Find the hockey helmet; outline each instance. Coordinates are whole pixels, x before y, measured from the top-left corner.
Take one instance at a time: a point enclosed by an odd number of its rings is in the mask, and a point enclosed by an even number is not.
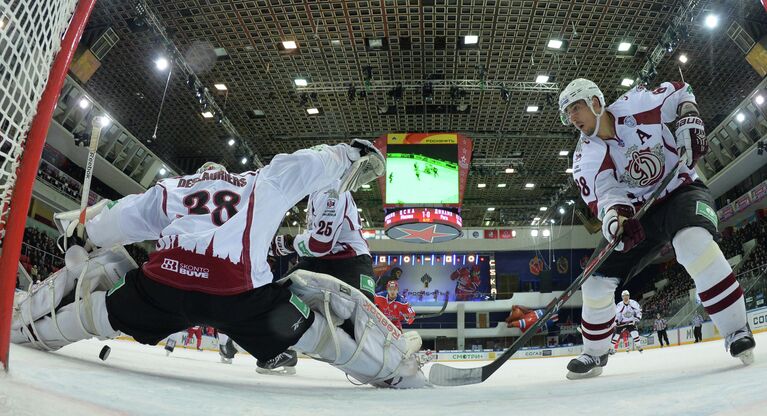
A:
[[[605,112],[605,99],[603,94],[599,88],[594,82],[583,78],[579,78],[570,82],[564,90],[560,93],[559,104],[560,119],[563,124],[567,126],[571,124],[566,112],[568,106],[580,100],[584,100],[587,105],[592,112],[598,119]],[[600,103],[601,110],[598,115],[592,106],[592,97],[597,97]]]
[[[630,296],[630,292],[627,290],[623,290],[621,294],[622,297],[629,296]]]
[[[224,166],[220,164],[215,162],[210,161],[205,163],[201,166],[201,167],[197,169],[196,173],[199,174],[209,170],[217,170],[227,172],[227,170]]]
[[[387,292],[389,289],[393,289],[397,291],[399,290],[399,285],[397,280],[391,280],[386,283]]]

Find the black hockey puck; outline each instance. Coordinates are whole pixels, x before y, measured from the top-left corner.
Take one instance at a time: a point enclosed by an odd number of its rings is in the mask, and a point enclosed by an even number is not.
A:
[[[101,350],[99,354],[99,358],[103,361],[106,361],[111,351],[111,348],[108,346],[104,346]]]

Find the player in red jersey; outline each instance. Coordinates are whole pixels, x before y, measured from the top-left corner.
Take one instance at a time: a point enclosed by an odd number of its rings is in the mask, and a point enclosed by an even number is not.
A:
[[[524,332],[531,326],[543,315],[544,311],[543,309],[532,309],[518,305],[514,305],[509,315],[506,319],[507,326],[519,328]],[[554,314],[546,324],[549,325],[558,321],[558,315]]]
[[[411,325],[415,317],[415,313],[411,306],[399,294],[399,286],[397,280],[390,280],[386,286],[386,295],[380,294],[375,294],[375,304],[393,324],[402,330],[402,320]]]

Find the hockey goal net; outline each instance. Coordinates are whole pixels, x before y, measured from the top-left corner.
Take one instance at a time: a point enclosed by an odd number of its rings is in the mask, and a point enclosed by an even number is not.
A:
[[[0,245],[0,361],[7,370],[8,363],[10,324],[19,257],[34,180],[53,111],[73,55],[94,4],[95,0],[12,0],[0,2]]]

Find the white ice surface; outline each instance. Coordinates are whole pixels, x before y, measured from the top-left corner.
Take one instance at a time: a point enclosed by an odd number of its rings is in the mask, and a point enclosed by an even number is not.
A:
[[[509,361],[486,382],[480,385],[399,391],[351,385],[341,372],[324,363],[301,359],[295,376],[270,376],[254,373],[255,359],[238,354],[233,365],[220,364],[216,352],[178,349],[168,358],[162,347],[150,347],[127,341],[87,341],[68,346],[55,354],[12,345],[10,373],[0,376],[0,415],[90,415],[113,414],[162,415],[182,414],[205,415],[385,415],[390,416],[457,415],[632,415],[767,415],[767,397],[764,393],[767,380],[767,333],[757,334],[756,362],[748,368],[725,352],[721,341],[629,353],[621,352],[611,358],[602,376],[591,380],[569,381],[565,379],[565,367],[569,357]],[[105,343],[113,347],[109,360],[101,363],[97,354]],[[459,366],[478,366],[481,362],[447,364]]]

